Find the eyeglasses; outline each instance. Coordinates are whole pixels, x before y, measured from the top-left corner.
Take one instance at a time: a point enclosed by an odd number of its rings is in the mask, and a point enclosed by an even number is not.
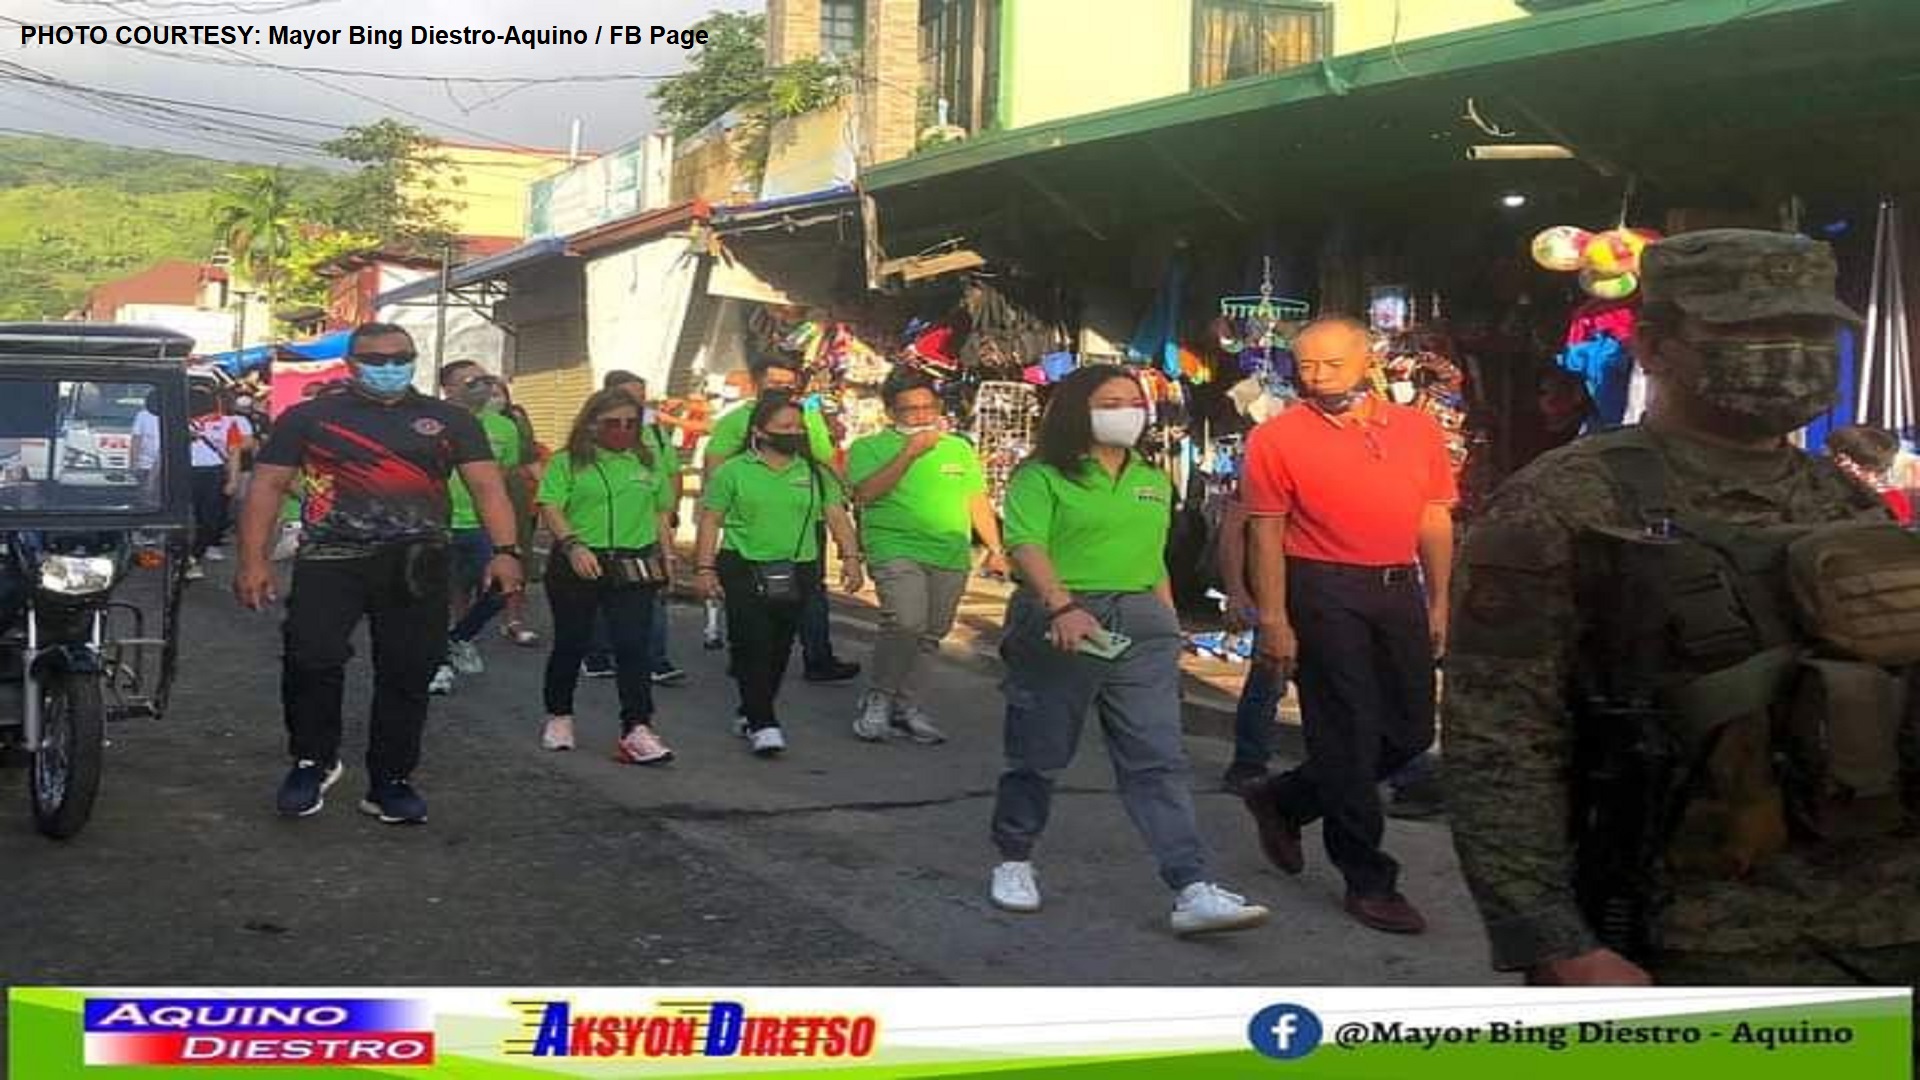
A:
[[[414,363],[418,355],[412,351],[401,353],[353,353],[347,358],[353,363],[365,366],[402,366]]]
[[[602,428],[625,430],[629,430],[637,428],[639,424],[639,419],[631,417],[604,417],[597,420],[597,425]]]

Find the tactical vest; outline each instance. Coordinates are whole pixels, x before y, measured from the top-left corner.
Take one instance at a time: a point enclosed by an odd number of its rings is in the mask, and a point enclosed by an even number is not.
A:
[[[1920,538],[1888,523],[1741,526],[1703,517],[1669,499],[1669,465],[1648,436],[1603,450],[1600,456],[1637,528],[1595,528],[1580,539],[1582,610],[1592,615],[1596,635],[1582,646],[1590,697],[1658,710],[1665,722],[1678,775],[1665,862],[1671,870],[1693,876],[1737,878],[1792,843],[1827,843],[1894,832],[1904,823],[1900,737],[1908,712],[1908,666],[1920,661]]]

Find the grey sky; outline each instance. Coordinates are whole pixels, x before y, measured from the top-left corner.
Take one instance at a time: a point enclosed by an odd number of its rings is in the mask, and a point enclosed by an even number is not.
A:
[[[260,67],[222,66],[241,54],[272,63],[414,75],[563,77],[605,73],[671,73],[685,68],[689,54],[673,45],[404,45],[401,49],[346,45],[348,28],[356,25],[403,31],[410,26],[583,30],[591,35],[598,25],[635,24],[683,28],[714,9],[757,10],[765,5],[747,0],[230,0],[3,0],[0,14],[0,59],[91,87],[205,103],[337,125],[364,123],[389,115],[451,140],[565,149],[573,117],[582,120],[585,149],[608,149],[654,129],[650,80],[516,87],[297,74]],[[111,107],[118,117],[88,111],[0,74],[0,127],[234,159],[319,164],[314,158],[277,152],[268,146],[224,146],[205,133],[164,132]],[[102,23],[110,36],[122,26],[255,26],[254,44],[242,46],[21,45],[22,29],[10,20],[39,24]],[[340,30],[340,44],[307,48],[265,45],[269,26]],[[235,116],[233,121],[281,131],[297,141],[316,143],[332,136],[328,130]]]

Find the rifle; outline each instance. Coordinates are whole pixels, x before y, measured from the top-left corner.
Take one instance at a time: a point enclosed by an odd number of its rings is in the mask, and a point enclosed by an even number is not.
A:
[[[1667,847],[1684,806],[1689,768],[1674,733],[1671,713],[1657,704],[1657,693],[1666,663],[1665,559],[1672,541],[1635,530],[1609,528],[1587,538],[1590,557],[1580,560],[1590,571],[1582,585],[1582,606],[1594,629],[1582,652],[1589,660],[1579,673],[1571,831],[1576,855],[1575,892],[1581,910],[1602,944],[1632,960],[1644,960],[1658,947],[1657,919],[1668,898],[1665,861]]]

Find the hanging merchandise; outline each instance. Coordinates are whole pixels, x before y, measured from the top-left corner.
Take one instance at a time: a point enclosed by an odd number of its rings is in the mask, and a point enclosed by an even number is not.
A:
[[[946,321],[964,330],[964,336],[954,341],[950,350],[960,363],[983,380],[1018,380],[1026,368],[1041,362],[1044,357],[1069,348],[1078,335],[1072,329],[1075,302],[1062,290],[1048,283],[1008,275],[988,281],[976,277],[965,285],[959,305]]]
[[[1589,431],[1618,426],[1624,422],[1629,406],[1631,372],[1634,366],[1629,349],[1610,334],[1600,333],[1565,349],[1559,360],[1560,366],[1582,377],[1594,405],[1594,416]]]
[[[1580,270],[1578,281],[1583,291],[1591,297],[1604,300],[1618,300],[1628,298],[1637,292],[1639,285],[1638,275],[1630,272],[1609,275],[1591,268]]]
[[[1573,272],[1580,269],[1583,255],[1594,235],[1578,226],[1565,225],[1551,227],[1542,231],[1533,238],[1531,249],[1533,260],[1544,269],[1557,272]]]
[[[1002,504],[1007,482],[1012,472],[1034,449],[1040,411],[1039,395],[1033,386],[1017,382],[990,381],[980,383],[975,396],[971,435],[986,477],[990,495],[997,508]]]
[[[1177,375],[1179,371],[1179,353],[1178,332],[1186,275],[1185,255],[1176,253],[1169,261],[1165,275],[1152,303],[1127,347],[1127,355],[1130,362],[1155,365],[1168,373]]]
[[[1228,321],[1229,334],[1222,334],[1224,350],[1236,354],[1246,349],[1283,349],[1290,346],[1293,335],[1311,315],[1311,306],[1305,301],[1274,296],[1272,257],[1263,257],[1262,281],[1258,295],[1225,297],[1219,301],[1219,314]],[[1227,341],[1234,341],[1240,347],[1228,347]]]

